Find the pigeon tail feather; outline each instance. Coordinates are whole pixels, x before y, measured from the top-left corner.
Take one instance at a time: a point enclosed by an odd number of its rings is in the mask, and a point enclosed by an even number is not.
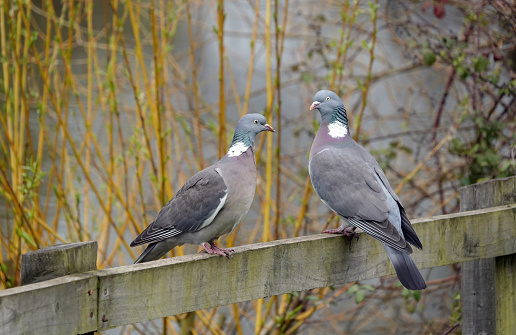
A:
[[[405,240],[413,245],[419,249],[423,249],[422,244],[419,239],[412,225],[407,217],[407,216],[403,207],[398,203],[399,208],[401,216],[401,226],[404,236]]]
[[[421,274],[417,268],[415,264],[410,255],[406,253],[392,248],[384,244],[384,248],[395,269],[398,278],[404,287],[411,290],[419,290],[424,289],[427,287],[425,282]]]
[[[173,248],[179,244],[174,243],[170,242],[163,241],[157,242],[149,244],[142,254],[140,255],[134,263],[135,264],[147,262],[160,259],[164,255]]]

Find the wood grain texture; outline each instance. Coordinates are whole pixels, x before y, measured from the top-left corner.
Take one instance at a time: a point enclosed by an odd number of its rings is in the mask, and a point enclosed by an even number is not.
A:
[[[504,285],[512,279],[503,277],[507,272],[505,268],[497,269],[496,263],[502,267],[506,263],[511,264],[510,260],[503,262],[496,262],[494,257],[476,260],[462,264],[461,274],[462,302],[462,308],[463,316],[462,329],[465,334],[500,334],[500,326],[496,324],[511,321],[499,319],[508,312],[499,311],[501,307],[507,307],[512,306],[510,302],[506,304],[503,300],[508,299],[514,294],[515,287]],[[461,201],[460,208],[461,212],[509,204],[516,202],[516,177],[492,180],[460,188]],[[516,309],[511,309],[508,313],[516,313]],[[506,256],[513,259],[516,255]],[[502,286],[496,290],[499,282]],[[496,278],[496,273],[501,278]]]
[[[233,260],[218,257],[199,254],[128,266],[95,272],[99,277],[99,330],[161,317],[238,302],[325,286],[345,284],[351,281],[373,278],[395,273],[380,243],[362,233],[359,241],[331,235],[315,235],[237,247]],[[414,221],[414,227],[424,246],[423,252],[416,250],[412,257],[420,269],[516,253],[516,204]]]
[[[461,202],[460,207],[460,212],[474,210],[498,206],[516,203],[516,177],[510,177],[493,180],[491,180],[476,184],[467,186],[460,189]]]
[[[495,269],[496,273],[495,277],[496,281],[495,287],[496,300],[495,298],[496,308],[496,334],[505,335],[515,334],[516,326],[516,255],[511,255],[495,257]]]
[[[98,277],[85,274],[77,274],[54,279],[39,283],[31,284],[6,290],[0,292],[0,334],[8,334],[12,335],[23,334],[81,334],[96,330],[97,326],[97,291]]]
[[[69,274],[80,273],[93,270],[96,270],[97,250],[97,241],[89,241],[87,242],[82,242],[56,245],[29,252],[22,255],[21,280],[21,285],[35,283],[64,276]]]

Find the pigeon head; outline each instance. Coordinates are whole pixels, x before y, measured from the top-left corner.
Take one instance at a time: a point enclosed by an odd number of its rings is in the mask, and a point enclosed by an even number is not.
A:
[[[328,134],[334,138],[345,138],[349,133],[347,114],[343,103],[337,94],[328,90],[322,90],[317,92],[314,98],[312,105],[310,106],[310,110],[318,109],[323,123],[328,125],[329,132]]]
[[[344,109],[343,103],[337,94],[331,91],[327,90],[322,90],[317,92],[314,98],[312,105],[310,106],[310,110],[318,109],[320,113],[323,121],[331,122],[330,121],[333,115],[338,109]]]
[[[228,152],[229,157],[237,156],[246,151],[249,147],[254,145],[255,137],[257,134],[263,131],[267,131],[274,132],[275,130],[267,123],[265,118],[262,114],[252,113],[243,116],[238,122],[236,126],[234,135],[231,146]]]
[[[251,135],[253,140],[255,135],[263,131],[269,131],[274,132],[275,130],[267,123],[265,117],[262,115],[257,113],[248,114],[243,116],[238,122],[235,129],[235,133],[240,132],[238,133],[243,133]]]

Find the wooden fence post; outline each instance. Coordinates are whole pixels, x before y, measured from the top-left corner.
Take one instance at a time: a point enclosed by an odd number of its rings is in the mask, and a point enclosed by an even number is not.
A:
[[[464,334],[479,334],[483,335],[498,334],[512,334],[516,326],[514,315],[516,315],[516,254],[487,259],[477,260],[462,264],[462,275],[461,279],[462,291],[462,311],[463,315],[462,330]],[[502,179],[493,180],[460,188],[460,194],[461,198],[460,211],[468,211],[516,203],[516,176]],[[487,222],[485,232],[489,233]]]
[[[93,270],[96,270],[97,248],[97,241],[82,242],[56,245],[29,252],[22,255],[21,280],[21,285],[35,283],[76,273],[80,273]]]
[[[76,273],[80,273],[97,269],[96,265],[98,245],[96,241],[82,242],[54,245],[23,254],[22,256],[21,279],[21,285],[25,285],[44,281]],[[94,332],[89,332],[82,335],[94,335]]]

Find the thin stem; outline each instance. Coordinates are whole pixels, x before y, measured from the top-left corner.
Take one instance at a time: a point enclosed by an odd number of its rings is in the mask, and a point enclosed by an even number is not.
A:
[[[256,0],[254,9],[255,17],[254,21],[253,30],[252,36],[250,44],[250,56],[248,70],[245,93],[244,96],[244,102],[243,113],[244,115],[248,113],[248,108],[250,96],[252,79],[253,77],[254,69],[255,47],[258,28],[258,25],[260,14],[259,8],[260,4],[260,0]]]
[[[195,131],[197,139],[197,147],[198,151],[197,155],[199,164],[199,168],[201,171],[204,167],[203,150],[202,138],[201,133],[201,126],[199,102],[199,90],[197,80],[197,65],[195,59],[195,54],[196,46],[195,41],[192,30],[191,14],[189,1],[185,0],[186,10],[187,16],[188,32],[190,48],[190,60],[192,67],[192,81],[194,94],[195,122]]]
[[[226,117],[225,110],[226,109],[225,102],[225,88],[224,59],[225,55],[224,46],[224,23],[225,19],[224,6],[224,0],[218,0],[217,5],[217,33],[219,48],[219,145],[218,149],[219,157],[224,156],[226,151]]]
[[[367,94],[368,96],[371,80],[372,72],[372,68],[375,58],[374,51],[376,42],[377,28],[377,16],[378,0],[375,0],[374,5],[370,5],[372,20],[373,30],[371,36],[371,42],[368,46],[370,57],[366,80],[362,93],[362,102],[360,111],[355,121],[356,128],[354,138],[357,142],[359,137],[360,132],[362,119],[367,103]]]

